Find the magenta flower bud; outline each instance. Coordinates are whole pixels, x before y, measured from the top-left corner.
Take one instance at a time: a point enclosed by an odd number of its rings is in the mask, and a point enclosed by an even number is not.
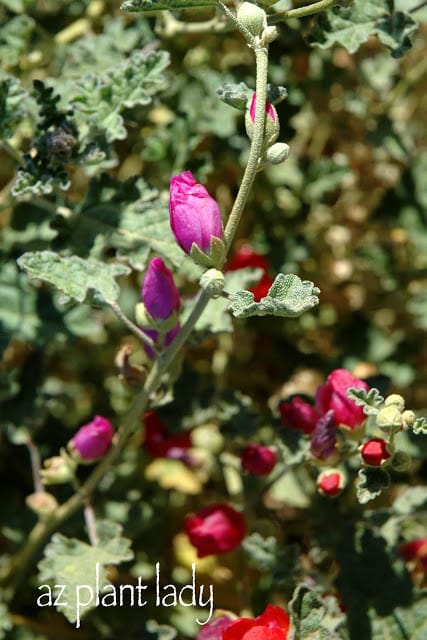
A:
[[[258,475],[269,475],[277,463],[277,456],[275,452],[268,447],[253,443],[246,446],[243,450],[241,456],[241,465],[243,470],[251,474]]]
[[[165,320],[171,316],[174,312],[178,312],[180,307],[180,297],[179,292],[174,282],[172,273],[160,257],[155,257],[150,262],[143,281],[141,295],[142,293],[142,301],[149,314],[156,320]]]
[[[82,426],[77,432],[71,441],[71,445],[75,452],[84,460],[95,460],[104,456],[110,448],[114,432],[111,423],[105,418],[101,416],[95,416],[91,422]]]
[[[249,110],[249,113],[252,123],[255,123],[256,100],[256,93],[253,94]],[[274,122],[276,121],[276,113],[274,107],[268,102],[266,102],[265,110],[268,117]]]
[[[332,456],[333,456],[336,451],[336,425],[333,410],[329,410],[326,414],[319,419],[312,434],[311,447],[311,451],[312,455],[321,460],[326,460]]]
[[[177,325],[169,331],[166,334],[163,341],[162,347],[168,347],[179,332],[181,328],[180,322]],[[159,331],[152,329],[143,329],[143,331],[148,337],[152,339],[155,344],[157,345],[160,335]],[[155,352],[148,345],[144,344],[144,349],[146,353],[150,359],[154,359],[156,356]]]
[[[223,240],[223,228],[220,211],[218,204],[209,194],[203,185],[197,183],[190,171],[185,171],[179,175],[172,178],[170,182],[170,200],[169,204],[171,228],[179,245],[186,253],[190,254],[193,243],[204,253],[210,255],[211,239],[213,237]]]
[[[287,401],[283,401],[279,406],[279,410],[282,424],[286,427],[291,427],[302,431],[306,434],[311,434],[315,428],[320,416],[314,406],[305,401],[304,399],[298,396],[294,396]]]

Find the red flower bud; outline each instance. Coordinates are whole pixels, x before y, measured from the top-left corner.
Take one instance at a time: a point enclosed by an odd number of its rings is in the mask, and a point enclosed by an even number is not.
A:
[[[106,418],[99,416],[95,416],[91,422],[82,426],[75,435],[71,441],[71,445],[75,452],[84,460],[95,460],[104,456],[110,447],[114,433],[112,425]]]
[[[390,454],[387,449],[387,441],[383,439],[379,438],[373,438],[364,443],[360,449],[362,458],[365,463],[372,466],[380,466],[383,461],[390,458]]]
[[[368,385],[363,381],[352,376],[350,372],[344,369],[338,369],[331,372],[325,384],[318,387],[316,395],[316,408],[320,414],[325,414],[328,410],[333,410],[336,424],[342,424],[353,429],[359,426],[365,421],[366,417],[363,411],[363,407],[358,406],[352,399],[347,396],[347,390],[351,387],[368,390]]]
[[[317,485],[319,493],[326,496],[332,497],[336,496],[341,493],[341,492],[344,487],[344,475],[339,471],[330,469],[324,471],[320,473],[317,479]]]
[[[256,93],[254,93],[252,97],[251,103],[250,105],[249,112],[252,123],[255,123],[256,100]],[[273,122],[276,121],[276,113],[274,107],[268,102],[266,102],[265,110],[267,115]]]
[[[243,470],[249,473],[257,475],[269,475],[277,463],[277,455],[272,449],[258,444],[249,444],[244,449],[241,455],[241,464]]]
[[[315,407],[298,396],[294,396],[290,400],[282,402],[279,406],[279,410],[281,418],[282,424],[302,431],[306,434],[311,434],[314,430],[319,419],[319,415]]]
[[[196,514],[187,518],[184,523],[184,527],[192,545],[197,549],[197,554],[199,558],[214,554],[224,553],[232,550],[239,546],[245,536],[246,530],[246,524],[243,515],[231,507],[225,504],[214,504],[203,509]]]
[[[225,629],[222,635],[222,640],[286,640],[288,635],[290,620],[288,614],[279,606],[268,605],[263,614],[260,615],[254,619],[246,618],[241,618],[235,621]]]

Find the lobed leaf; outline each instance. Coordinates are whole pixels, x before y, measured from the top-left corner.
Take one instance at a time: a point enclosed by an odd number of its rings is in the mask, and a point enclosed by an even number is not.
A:
[[[417,417],[412,427],[412,431],[416,434],[420,434],[427,435],[427,418],[423,417]]]
[[[358,475],[359,477],[356,483],[357,493],[357,498],[361,504],[365,504],[379,496],[384,488],[388,488],[390,484],[390,478],[388,474],[384,469],[369,467],[360,469]]]
[[[350,53],[354,53],[369,37],[375,35],[386,47],[390,49],[393,57],[400,57],[412,46],[410,37],[417,28],[417,24],[409,14],[399,11],[394,13],[393,6],[393,0],[354,0],[350,6],[336,6],[331,10],[320,15],[317,20],[317,26],[313,35],[315,39],[312,43],[321,48],[325,49],[337,44],[346,48]]]
[[[367,392],[365,389],[350,387],[347,391],[348,397],[354,400],[356,405],[362,406],[365,414],[368,415],[376,415],[380,406],[384,403],[384,399],[376,388],[369,389]]]
[[[129,274],[130,270],[127,266],[118,264],[106,264],[95,261],[84,260],[76,256],[62,257],[52,251],[41,251],[39,252],[29,252],[22,255],[18,260],[18,265],[32,277],[51,284],[64,294],[67,298],[71,298],[81,302],[111,303],[117,301],[119,294],[119,288],[115,280],[119,276]],[[89,295],[94,292],[94,296]]]
[[[57,607],[71,623],[75,623],[79,618],[97,605],[95,596],[87,606],[78,608],[78,588],[82,585],[88,586],[94,595],[98,594],[102,597],[102,589],[109,584],[104,567],[111,564],[115,565],[133,559],[133,553],[130,549],[131,541],[121,537],[122,526],[109,521],[100,521],[96,524],[99,541],[96,546],[91,546],[74,538],[68,538],[60,534],[54,534],[50,542],[45,549],[45,557],[39,564],[39,583],[51,582],[65,586],[64,597],[64,604]],[[99,564],[99,572],[97,581],[96,568]]]
[[[320,291],[311,281],[302,281],[297,275],[291,274],[279,274],[276,278],[269,290],[268,295],[260,300],[259,302],[255,302],[253,293],[246,291],[240,291],[234,294],[229,307],[235,317],[241,318],[246,317],[271,315],[283,317],[296,317],[300,315],[305,311],[311,309],[319,303],[317,295]]]

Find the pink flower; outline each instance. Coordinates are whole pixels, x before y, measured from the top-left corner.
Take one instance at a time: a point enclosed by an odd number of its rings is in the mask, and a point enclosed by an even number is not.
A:
[[[263,614],[254,619],[246,618],[241,618],[235,621],[225,629],[222,635],[222,640],[287,640],[290,623],[289,615],[279,606],[268,605]]]
[[[217,203],[209,194],[203,185],[197,183],[190,171],[185,171],[179,175],[172,178],[170,182],[170,200],[169,204],[170,216],[170,225],[178,243],[186,253],[190,253],[193,243],[204,253],[210,254],[211,237],[223,239],[223,227],[219,207]]]
[[[197,549],[197,555],[200,558],[210,555],[228,552],[240,545],[246,533],[246,524],[243,515],[227,504],[214,504],[203,509],[196,514],[187,518],[184,523],[184,527],[192,545]]]
[[[390,454],[387,449],[387,441],[383,439],[379,438],[372,438],[363,444],[360,450],[363,461],[367,464],[373,466],[380,466],[383,461],[390,458]]]
[[[149,314],[156,320],[165,320],[171,316],[174,312],[178,312],[180,307],[180,295],[173,278],[173,274],[160,257],[154,257],[150,262],[144,277],[141,294],[142,294],[142,301]]]
[[[345,425],[353,429],[359,426],[365,421],[366,417],[362,407],[356,405],[354,401],[347,396],[347,390],[351,387],[368,390],[368,385],[363,381],[352,376],[350,372],[344,369],[336,369],[329,375],[325,384],[318,387],[316,395],[315,407],[320,414],[325,414],[328,410],[333,410],[336,423]]]
[[[252,123],[256,122],[255,121],[256,101],[256,93],[254,93],[252,97],[251,103],[250,105],[249,112]],[[274,122],[276,121],[276,115],[274,107],[269,103],[267,101],[266,104],[265,110],[268,117]]]
[[[205,624],[201,631],[197,634],[196,640],[222,640],[222,633],[232,624],[233,620],[229,616],[224,615],[209,622]]]
[[[277,463],[277,455],[273,450],[268,447],[253,443],[246,446],[242,452],[241,457],[241,461],[242,469],[247,472],[256,475],[269,475]]]
[[[248,267],[261,268],[263,272],[260,279],[256,285],[249,289],[254,295],[254,299],[257,303],[262,298],[266,296],[273,282],[272,278],[269,275],[269,264],[263,255],[254,251],[252,247],[248,244],[241,247],[234,253],[229,262],[226,269],[228,271],[233,271]]]
[[[311,434],[314,430],[320,416],[315,407],[298,396],[293,396],[290,400],[282,402],[279,406],[279,410],[281,418],[282,424],[302,431],[306,434]]]
[[[91,422],[82,426],[77,432],[71,441],[71,446],[83,460],[95,460],[104,456],[110,448],[114,433],[112,425],[106,418],[99,416],[95,416]]]

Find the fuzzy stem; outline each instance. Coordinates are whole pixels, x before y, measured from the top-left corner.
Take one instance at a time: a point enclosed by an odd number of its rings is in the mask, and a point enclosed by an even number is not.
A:
[[[319,0],[319,1],[308,5],[293,9],[288,10],[276,15],[283,19],[299,18],[306,17],[331,8],[337,4],[338,0]]]
[[[123,324],[137,337],[139,341],[146,345],[155,352],[156,351],[156,347],[152,339],[148,336],[137,326],[129,319],[127,317],[117,303],[109,301],[108,305]]]

